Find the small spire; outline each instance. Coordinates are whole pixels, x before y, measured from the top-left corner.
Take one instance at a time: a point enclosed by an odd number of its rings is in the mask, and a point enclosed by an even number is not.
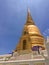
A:
[[[28,7],[28,13],[30,13],[30,9]]]
[[[49,36],[47,36],[47,43],[49,43]]]
[[[31,15],[30,13],[30,9],[28,7],[28,11],[27,20],[26,24],[29,25],[35,25]]]

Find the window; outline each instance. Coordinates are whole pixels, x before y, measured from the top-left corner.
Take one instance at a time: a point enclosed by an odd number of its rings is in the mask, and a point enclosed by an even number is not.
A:
[[[28,34],[28,32],[24,31],[24,35]]]
[[[27,49],[26,48],[26,40],[23,40],[23,50]]]

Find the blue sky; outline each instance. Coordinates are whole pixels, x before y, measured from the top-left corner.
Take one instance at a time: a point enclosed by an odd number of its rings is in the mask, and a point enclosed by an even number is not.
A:
[[[15,49],[17,42],[18,44],[19,39],[20,39],[24,24],[25,24],[27,15],[27,10],[29,6],[31,13],[33,19],[35,23],[39,28],[41,32],[44,36],[45,37],[49,36],[49,0],[0,0],[0,54],[2,54],[11,53],[13,49],[14,50]]]

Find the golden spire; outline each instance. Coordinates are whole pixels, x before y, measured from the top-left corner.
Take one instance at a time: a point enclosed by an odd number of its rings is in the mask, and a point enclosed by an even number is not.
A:
[[[30,9],[28,8],[27,20],[26,25],[35,25],[35,24],[30,13]]]

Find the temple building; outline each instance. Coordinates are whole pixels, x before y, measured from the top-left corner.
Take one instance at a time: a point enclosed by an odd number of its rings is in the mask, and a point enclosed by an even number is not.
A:
[[[30,12],[29,8],[27,12],[28,14],[27,15],[27,19],[23,29],[21,37],[19,41],[19,42],[16,47],[12,53],[13,54],[10,54],[0,55],[0,65],[48,65],[49,63],[49,58],[48,56],[49,52],[48,54],[47,49],[49,49],[48,44],[49,46],[49,40],[48,42],[49,39],[46,41],[42,34],[41,34],[39,29],[34,22],[30,13]]]
[[[28,11],[27,20],[25,25],[24,26],[24,27],[21,38],[15,50],[16,51],[21,51],[22,49],[22,51],[26,50],[30,51],[28,50],[36,51],[40,49],[41,48],[43,50],[45,50],[45,46],[44,43],[45,39],[44,38],[41,34],[39,29],[38,28],[35,24],[31,16],[30,11],[29,9]]]

